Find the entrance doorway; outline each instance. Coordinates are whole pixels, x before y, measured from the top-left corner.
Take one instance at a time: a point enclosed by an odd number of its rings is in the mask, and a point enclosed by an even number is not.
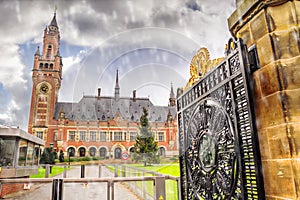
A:
[[[165,157],[165,148],[164,147],[160,147],[158,152],[161,157]]]
[[[117,159],[121,159],[121,155],[122,151],[121,148],[117,147],[118,148],[115,148],[114,154],[114,158]]]

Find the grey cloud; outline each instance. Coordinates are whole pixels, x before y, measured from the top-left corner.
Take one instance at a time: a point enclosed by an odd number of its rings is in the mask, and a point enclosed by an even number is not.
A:
[[[91,83],[95,88],[86,89],[80,87],[80,79],[73,79],[81,72],[83,77],[91,75],[95,77],[95,71],[101,75],[104,67],[110,68],[103,74],[113,81],[115,66],[111,65],[118,57],[127,52],[139,48],[159,48],[174,52],[187,60],[191,59],[194,53],[202,46],[207,46],[212,53],[221,55],[224,42],[229,36],[226,19],[235,8],[234,1],[202,0],[197,1],[183,0],[172,1],[150,0],[123,1],[115,0],[91,0],[87,1],[71,0],[54,1],[46,0],[25,0],[20,1],[0,0],[0,36],[7,45],[28,42],[30,46],[34,39],[41,41],[44,27],[49,24],[56,3],[58,7],[57,16],[58,24],[60,28],[62,40],[67,44],[85,47],[96,46],[99,50],[93,59],[71,67],[75,70],[69,70],[65,72],[59,99],[70,99],[76,86],[82,97],[82,92],[93,93],[101,81],[99,77],[94,78]],[[28,111],[31,92],[31,65],[22,70],[24,80],[29,80],[26,84],[27,89],[15,89],[21,85],[16,84],[9,89],[9,93],[21,109],[12,111],[13,116],[27,124]],[[188,66],[177,66],[173,63],[166,61],[165,65],[169,67],[175,66],[177,72],[189,72]],[[124,61],[124,72],[128,72],[130,63]],[[171,58],[162,56],[152,58],[160,61]],[[132,76],[124,77],[124,81]],[[15,56],[21,56],[16,51]],[[84,69],[85,64],[90,66]],[[0,62],[0,73],[2,72]],[[112,87],[106,89],[111,91]],[[167,81],[164,84],[168,86]]]
[[[179,19],[179,15],[180,13],[176,11],[168,11],[168,9],[167,9],[155,8],[157,9],[153,9],[152,19],[153,21],[153,25],[160,27],[172,27],[176,25],[178,25]]]
[[[189,1],[185,3],[186,7],[194,11],[202,11],[201,7],[202,6],[198,5],[197,1],[193,0],[189,0]]]

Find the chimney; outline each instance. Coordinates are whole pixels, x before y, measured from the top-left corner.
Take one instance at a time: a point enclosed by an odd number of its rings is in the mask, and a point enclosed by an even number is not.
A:
[[[100,100],[101,92],[101,88],[98,88],[98,100]]]
[[[136,102],[136,90],[133,90],[133,102]]]

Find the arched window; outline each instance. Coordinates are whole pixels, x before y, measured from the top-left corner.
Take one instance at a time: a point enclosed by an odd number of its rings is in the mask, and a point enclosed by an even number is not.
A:
[[[86,153],[86,149],[84,147],[80,147],[79,150],[79,156],[81,157],[85,157]]]
[[[160,156],[165,157],[165,148],[164,147],[160,147],[158,153]]]
[[[106,156],[106,148],[105,147],[101,147],[100,150],[100,157],[105,158]]]
[[[75,156],[75,148],[71,147],[69,147],[67,151],[69,156],[71,156],[69,157]]]
[[[39,68],[43,68],[43,63],[40,63],[39,66]]]
[[[45,65],[45,68],[49,68],[47,67],[49,66],[47,62]]]
[[[89,155],[92,157],[96,156],[96,148],[95,147],[91,147],[89,150]]]
[[[53,64],[51,63],[50,65],[50,69],[53,69]]]
[[[135,148],[133,147],[132,146],[129,150],[130,155],[131,154],[135,152]]]
[[[52,46],[50,45],[48,45],[46,57],[48,59],[50,59],[52,50]]]

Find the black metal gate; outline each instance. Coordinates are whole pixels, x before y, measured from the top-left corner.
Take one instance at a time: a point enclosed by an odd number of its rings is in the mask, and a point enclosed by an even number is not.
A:
[[[226,58],[217,66],[196,83],[186,92],[177,99],[178,112],[179,141],[180,149],[181,191],[182,199],[190,200],[197,199],[264,199],[264,192],[261,171],[261,167],[256,127],[251,94],[249,90],[249,72],[250,70],[247,51],[240,38],[234,42],[232,38],[229,42],[229,46],[233,46],[226,52]]]

